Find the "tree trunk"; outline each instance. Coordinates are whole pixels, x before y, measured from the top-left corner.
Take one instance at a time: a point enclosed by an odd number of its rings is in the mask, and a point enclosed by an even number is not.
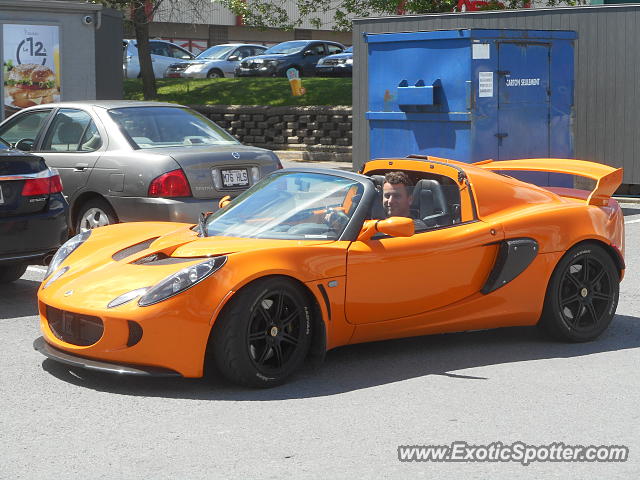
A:
[[[153,100],[157,98],[157,93],[155,77],[152,64],[149,45],[149,21],[145,12],[145,1],[137,1],[133,3],[133,14],[132,18],[136,36],[137,46],[140,68],[140,72],[142,79],[144,100]]]

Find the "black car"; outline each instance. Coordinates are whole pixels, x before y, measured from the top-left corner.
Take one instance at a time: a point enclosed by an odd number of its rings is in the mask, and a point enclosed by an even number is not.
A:
[[[13,149],[6,143],[0,139],[0,283],[12,282],[23,275],[28,265],[45,263],[66,240],[68,236],[68,204],[62,194],[62,185],[58,173],[47,166],[43,158]]]
[[[315,72],[315,67],[319,60],[329,55],[341,53],[345,48],[341,43],[318,40],[296,40],[281,43],[269,48],[262,55],[245,58],[236,69],[235,76],[263,76],[270,77],[285,76],[289,67],[298,70],[300,76],[313,76]]]
[[[349,47],[343,53],[327,56],[319,61],[315,68],[315,72],[317,76],[349,77],[352,76],[353,47]]]

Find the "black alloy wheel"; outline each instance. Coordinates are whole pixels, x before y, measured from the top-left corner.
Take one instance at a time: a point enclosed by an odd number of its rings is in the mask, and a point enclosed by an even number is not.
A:
[[[292,281],[282,277],[269,277],[252,283],[238,292],[216,321],[211,335],[210,344],[215,362],[220,372],[233,382],[253,387],[270,387],[283,383],[302,363],[308,352],[311,338],[311,306],[307,293]]]
[[[559,262],[551,278],[540,324],[554,336],[561,339],[577,342],[592,340],[601,334],[607,327],[613,318],[618,302],[620,278],[615,263],[609,254],[600,245],[588,243],[573,247]]]

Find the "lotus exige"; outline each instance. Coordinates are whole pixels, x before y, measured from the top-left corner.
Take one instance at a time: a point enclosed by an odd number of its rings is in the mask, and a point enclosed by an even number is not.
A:
[[[375,160],[365,164],[362,174],[310,168],[278,170],[230,202],[222,200],[218,212],[202,216],[199,225],[159,222],[130,223],[98,228],[72,238],[56,253],[38,293],[42,336],[34,342],[35,348],[54,360],[86,368],[131,374],[200,377],[210,365],[238,384],[263,387],[280,384],[310,356],[320,360],[328,350],[342,345],[419,335],[510,326],[539,324],[556,337],[573,342],[595,339],[611,322],[618,302],[619,283],[624,275],[623,214],[611,196],[622,180],[622,170],[579,160],[541,159],[466,164],[433,157],[416,158]],[[498,172],[522,170],[556,172],[587,177],[597,182],[593,191],[534,186]],[[386,217],[382,207],[385,173],[400,171],[411,181],[411,217]]]

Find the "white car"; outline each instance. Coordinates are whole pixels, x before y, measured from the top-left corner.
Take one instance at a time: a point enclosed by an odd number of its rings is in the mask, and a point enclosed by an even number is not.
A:
[[[165,73],[165,77],[176,78],[213,78],[234,77],[236,68],[241,60],[245,58],[262,54],[267,48],[266,46],[251,44],[222,44],[213,46],[202,52],[193,60],[184,62],[174,63],[169,67]]]
[[[163,78],[166,70],[172,64],[179,60],[191,60],[196,57],[187,50],[177,45],[167,41],[161,40],[150,40],[149,44],[153,69],[155,78]],[[123,40],[123,70],[124,78],[138,78],[140,75],[140,67],[138,55],[137,44],[136,40]]]

